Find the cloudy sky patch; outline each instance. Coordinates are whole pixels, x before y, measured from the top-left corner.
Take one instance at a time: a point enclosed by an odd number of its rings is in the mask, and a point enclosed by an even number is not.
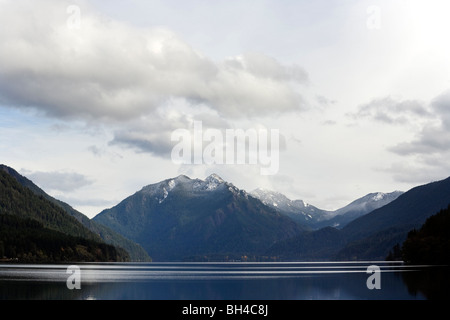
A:
[[[298,66],[283,65],[274,58],[261,53],[232,56],[221,62],[215,62],[198,52],[171,30],[164,27],[137,28],[121,22],[112,20],[93,11],[85,4],[80,9],[79,28],[71,28],[67,26],[73,17],[68,16],[64,19],[64,4],[56,1],[43,1],[30,12],[31,5],[5,3],[0,14],[2,21],[16,28],[1,31],[0,58],[5,67],[0,72],[0,95],[4,104],[20,107],[36,107],[55,118],[69,118],[117,120],[130,119],[154,112],[157,108],[172,98],[201,102],[222,115],[239,118],[270,113],[274,111],[287,111],[298,110],[301,106],[301,97],[297,85],[306,83],[308,76],[305,70]]]
[[[370,192],[402,190],[450,175],[446,160],[450,154],[450,47],[448,39],[450,4],[446,0],[312,1],[156,1],[20,1],[2,0],[0,4],[0,19],[5,27],[0,29],[0,161],[30,175],[44,190],[75,203],[77,208],[91,216],[147,185],[182,173],[201,178],[213,172],[249,191],[258,187],[274,189],[294,199],[302,199],[320,208],[334,210]],[[176,165],[169,156],[174,145],[170,138],[174,129],[191,129],[194,121],[201,121],[204,127],[218,130],[262,128],[279,130],[282,138],[278,175],[262,177],[256,165]]]
[[[68,192],[72,192],[78,189],[89,185],[93,183],[90,179],[78,173],[70,172],[32,172],[30,173],[26,173],[27,178],[28,178],[40,186],[45,190],[54,191]]]

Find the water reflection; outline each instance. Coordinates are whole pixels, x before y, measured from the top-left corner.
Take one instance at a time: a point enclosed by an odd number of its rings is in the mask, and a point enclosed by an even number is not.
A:
[[[0,265],[0,299],[36,299],[40,300],[61,299],[166,300],[273,300],[336,299],[340,300],[359,299],[432,299],[449,297],[440,291],[425,289],[424,284],[441,282],[446,273],[427,272],[431,268],[417,268],[381,262],[369,263],[161,263],[139,264],[80,264],[81,272],[81,290],[69,290],[66,285],[68,265]],[[369,290],[365,284],[369,275],[365,272],[370,264],[378,264],[381,268],[381,290]]]

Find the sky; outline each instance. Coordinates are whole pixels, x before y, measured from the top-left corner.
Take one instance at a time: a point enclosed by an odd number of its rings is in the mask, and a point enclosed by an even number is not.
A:
[[[216,0],[120,1],[0,0],[0,163],[13,167],[47,192],[91,217],[115,205],[144,186],[183,174],[202,179],[213,173],[247,191],[263,188],[280,192],[292,199],[301,199],[324,210],[335,210],[371,192],[407,191],[413,187],[450,176],[450,65],[449,18],[450,2],[445,0],[350,0],[340,1],[264,0],[254,1]],[[209,130],[225,133],[229,130],[250,130],[279,133],[278,145],[267,140],[268,146],[277,146],[278,171],[268,175],[261,174],[262,162],[252,163],[179,163],[172,158],[176,142],[171,135],[178,130],[192,133],[193,142],[211,143],[205,133]],[[203,131],[195,138],[194,123],[201,123]]]

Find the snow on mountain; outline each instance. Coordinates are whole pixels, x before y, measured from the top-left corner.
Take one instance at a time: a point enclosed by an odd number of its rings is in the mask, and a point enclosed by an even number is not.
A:
[[[386,194],[380,192],[376,193],[373,197],[372,195],[372,200],[374,201],[378,201],[383,199]]]
[[[310,225],[322,220],[327,219],[328,212],[317,208],[314,206],[309,204],[302,200],[291,200],[284,195],[278,192],[258,188],[250,193],[252,196],[260,200],[265,204],[277,210],[282,213],[287,215],[296,221],[302,224]]]
[[[335,211],[328,211],[317,208],[301,200],[291,200],[284,195],[278,192],[263,189],[259,188],[251,192],[251,195],[259,199],[265,204],[287,215],[296,221],[309,226],[315,229],[330,226],[340,228],[344,226],[349,222],[357,218],[383,206],[394,200],[404,192],[397,191],[390,193],[383,193],[381,192],[371,193],[354,201],[348,205]]]
[[[357,218],[383,206],[396,199],[402,192],[398,191],[387,193],[378,192],[369,194],[356,200],[344,207],[334,211],[328,211],[320,209],[302,200],[292,200],[281,193],[260,188],[248,193],[244,190],[239,189],[216,174],[211,174],[205,179],[192,179],[184,175],[162,181],[158,183],[146,186],[141,191],[148,199],[151,198],[159,204],[163,204],[173,191],[177,190],[193,197],[204,196],[208,194],[216,192],[227,191],[232,193],[236,196],[242,196],[248,199],[249,195],[261,201],[264,205],[268,206],[289,217],[298,223],[313,229],[329,226],[340,228],[344,226],[349,222]]]
[[[180,261],[186,258],[204,257],[210,255],[229,257],[229,252],[241,258],[242,254],[261,255],[274,243],[298,235],[303,229],[300,225],[269,207],[216,175],[211,175],[204,179],[190,179],[184,175],[147,186],[122,201],[114,207],[103,211],[96,216],[97,220],[142,245],[151,255],[154,260],[175,260]]]
[[[143,187],[140,192],[144,194],[148,197],[151,197],[158,201],[159,204],[162,204],[174,189],[177,188],[181,189],[185,192],[198,194],[204,192],[212,192],[221,188],[226,189],[235,194],[240,194],[245,197],[248,197],[247,193],[243,190],[239,189],[232,184],[226,181],[216,174],[212,174],[204,180],[198,179],[192,179],[184,175],[181,175],[175,178],[169,179]]]
[[[298,209],[303,209],[309,205],[301,200],[294,200],[296,201],[291,200],[284,195],[278,192],[267,190],[259,188],[249,193],[253,196],[261,200],[264,204],[275,207],[281,210],[285,210],[290,211]]]
[[[325,222],[327,226],[332,226],[336,228],[342,228],[346,225],[352,221],[373,211],[384,206],[397,199],[397,198],[404,193],[400,191],[396,191],[389,193],[383,193],[381,192],[371,193],[356,200],[344,207],[334,211],[330,213],[331,218]],[[321,227],[326,226],[323,223],[318,226]]]
[[[168,184],[169,190],[172,190],[176,185],[176,183],[173,179],[169,181]]]
[[[216,174],[212,174],[209,176],[204,180],[196,179],[195,184],[194,182],[193,188],[197,190],[210,191],[216,190],[219,186],[224,185],[231,185],[224,180],[219,176]]]
[[[378,193],[371,193],[356,200],[352,202],[348,205],[344,207],[333,212],[333,216],[336,216],[353,212],[357,212],[361,215],[368,213],[385,205],[391,202],[400,196],[404,192],[398,191],[393,192],[389,193],[376,192]]]
[[[153,184],[143,187],[140,192],[144,194],[148,197],[152,197],[157,200],[161,205],[168,196],[171,191],[179,184],[190,179],[185,176],[180,176],[174,179],[168,179],[158,183]]]

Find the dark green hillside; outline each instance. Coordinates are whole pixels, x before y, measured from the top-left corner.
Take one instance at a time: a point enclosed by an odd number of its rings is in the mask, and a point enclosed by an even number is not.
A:
[[[83,238],[70,236],[60,232],[46,228],[38,221],[31,219],[21,218],[7,214],[0,214],[0,258],[6,261],[11,260],[23,263],[56,262],[67,262],[74,261],[78,262],[113,261],[122,261],[128,257],[125,252],[118,250],[112,246]]]
[[[17,181],[4,171],[0,169],[0,214],[12,214],[20,218],[24,218],[36,220],[40,222],[46,228],[61,232],[70,235],[100,241],[100,237],[89,231],[73,217],[69,215],[57,205],[49,201],[42,196],[37,196],[30,190],[21,186]]]
[[[64,209],[64,211],[74,218],[93,233],[97,235],[106,243],[125,249],[130,256],[130,260],[135,261],[151,261],[151,259],[143,248],[134,242],[128,239],[108,228],[90,219],[86,216],[76,210],[66,203],[52,197],[45,192],[31,181],[10,167],[4,165],[0,165],[0,170],[8,174],[16,180],[22,186],[30,190],[36,195],[44,198],[60,208]]]
[[[402,257],[405,262],[415,264],[441,264],[450,265],[450,207],[428,218],[422,227],[418,230],[413,230],[409,232],[407,238],[402,247]]]
[[[84,261],[91,259],[97,261],[104,259],[118,261],[128,260],[130,256],[123,250],[105,244],[100,237],[89,230],[73,217],[69,215],[60,207],[41,196],[36,195],[29,189],[21,185],[4,170],[0,170],[0,215],[2,219],[0,238],[3,254],[8,258],[19,258],[19,256],[27,261],[37,261],[57,259],[71,259],[78,256]],[[53,250],[56,244],[61,245],[60,250],[64,252],[64,248],[72,248],[73,254],[59,255]],[[6,254],[17,253],[17,256],[10,256]]]
[[[315,231],[310,231],[302,233],[292,238],[282,241],[276,243],[267,251],[267,255],[273,256],[277,256],[279,260],[296,261],[314,261],[329,260],[334,253],[345,244],[345,238],[340,230],[330,227],[326,227]]]

